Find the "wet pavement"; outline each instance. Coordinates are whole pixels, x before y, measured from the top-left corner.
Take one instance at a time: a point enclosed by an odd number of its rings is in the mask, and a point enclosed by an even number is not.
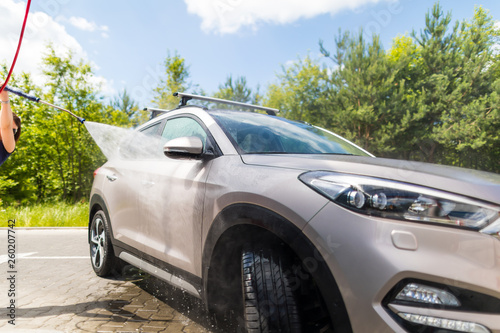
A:
[[[86,229],[74,228],[62,229],[16,229],[8,241],[8,229],[0,228],[0,271],[2,275],[0,282],[0,332],[215,332],[202,305],[199,300],[174,288],[129,266],[124,271],[124,275],[107,279],[97,277],[93,271],[90,262]],[[8,261],[8,242],[16,245],[16,263]]]

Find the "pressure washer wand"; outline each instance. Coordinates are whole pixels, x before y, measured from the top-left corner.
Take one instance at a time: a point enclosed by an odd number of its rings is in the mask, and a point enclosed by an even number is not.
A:
[[[60,107],[44,101],[42,100],[38,97],[31,95],[27,94],[24,92],[16,88],[8,87],[10,86],[5,86],[5,90],[15,94],[19,96],[23,97],[35,102],[44,104],[51,107],[67,112],[69,114],[74,117],[83,124],[85,120],[85,119],[76,115],[70,111],[66,109]]]

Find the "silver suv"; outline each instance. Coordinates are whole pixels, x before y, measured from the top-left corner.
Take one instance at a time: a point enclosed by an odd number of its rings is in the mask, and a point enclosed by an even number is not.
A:
[[[241,106],[267,111],[268,115],[254,112],[204,108],[185,103],[192,98],[221,104],[230,102],[180,93],[181,106],[158,116],[138,128],[134,137],[123,141],[118,154],[97,170],[90,198],[89,238],[92,265],[97,275],[106,276],[117,270],[124,261],[201,299],[214,316],[232,323],[232,331],[267,332],[500,332],[500,176],[495,174],[451,167],[377,158],[338,135],[306,123],[295,122],[275,116],[274,109],[245,105]]]

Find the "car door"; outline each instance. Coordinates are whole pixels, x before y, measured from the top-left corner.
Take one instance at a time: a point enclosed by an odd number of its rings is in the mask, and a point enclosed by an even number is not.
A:
[[[127,136],[122,138],[122,141],[118,149],[118,154],[111,158],[106,165],[105,176],[103,192],[106,193],[106,200],[108,209],[112,223],[113,237],[117,240],[139,251],[143,251],[146,235],[145,228],[140,216],[142,210],[138,204],[144,188],[147,185],[145,175],[143,171],[144,167],[154,162],[159,156],[163,156],[159,154],[154,155],[152,152],[156,150],[160,150],[160,143],[159,136],[163,124],[160,120],[159,122],[154,123],[138,132],[132,132]]]
[[[145,166],[143,180],[145,184],[139,194],[139,200],[140,218],[144,225],[147,242],[145,242],[145,253],[167,264],[164,268],[176,267],[199,276],[201,275],[200,269],[202,213],[205,185],[210,163],[207,159],[193,158],[170,158],[165,156],[161,159]],[[200,137],[205,148],[209,140],[207,132],[196,117],[182,116],[173,118],[167,120],[161,136],[163,143],[179,137],[194,136]]]

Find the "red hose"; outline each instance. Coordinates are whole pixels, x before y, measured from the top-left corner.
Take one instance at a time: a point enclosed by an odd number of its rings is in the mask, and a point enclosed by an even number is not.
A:
[[[10,78],[16,63],[17,59],[20,49],[23,38],[25,28],[27,21],[28,16],[31,2],[31,0],[28,0],[26,8],[26,11],[19,40],[17,50],[11,66],[7,77],[4,83],[0,89],[0,93],[1,93],[7,84]]]

